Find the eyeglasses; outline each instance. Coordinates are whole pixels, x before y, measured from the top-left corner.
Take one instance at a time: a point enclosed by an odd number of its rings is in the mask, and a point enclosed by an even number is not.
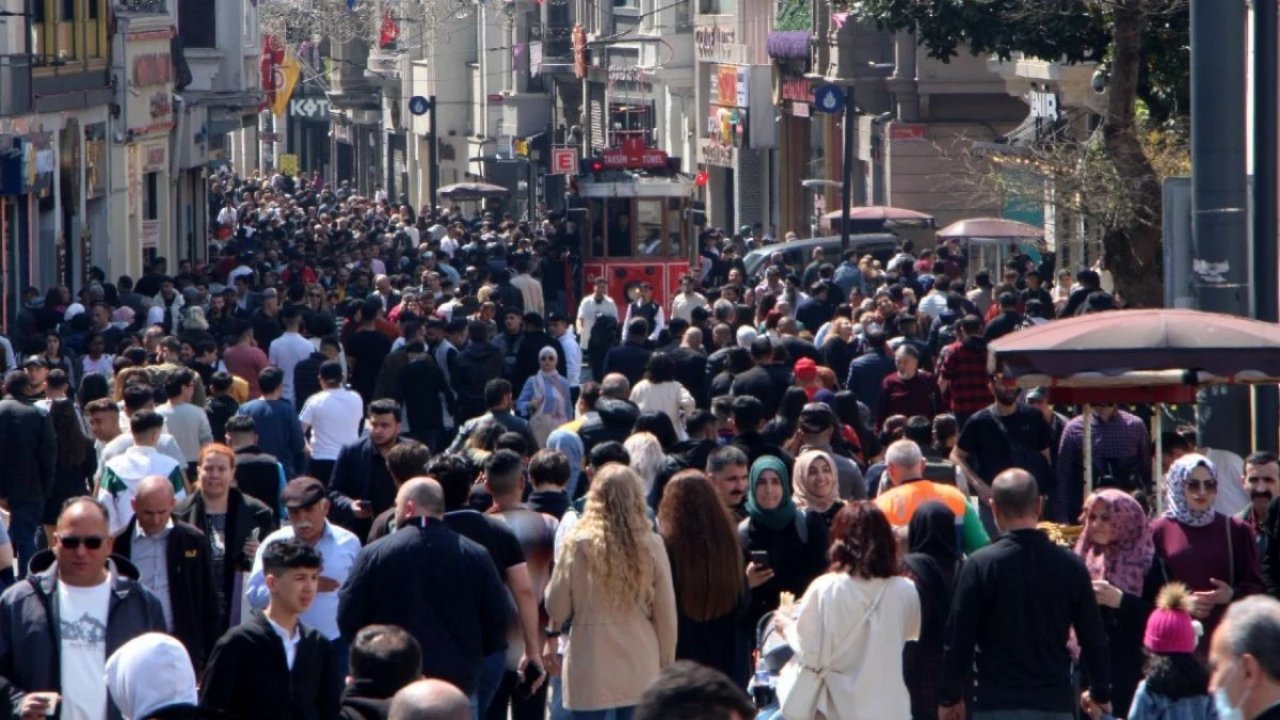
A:
[[[1188,480],[1186,484],[1186,489],[1192,492],[1216,492],[1218,488],[1218,481],[1211,479],[1202,481],[1194,480]]]
[[[58,540],[61,547],[67,550],[77,550],[82,544],[89,550],[96,550],[100,549],[105,541],[105,538],[101,536],[88,536],[84,537],[74,536],[59,536]]]

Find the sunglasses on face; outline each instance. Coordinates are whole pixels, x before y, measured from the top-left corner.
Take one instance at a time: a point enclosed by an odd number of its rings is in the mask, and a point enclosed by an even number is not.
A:
[[[84,537],[74,536],[59,536],[58,540],[61,547],[66,550],[77,550],[82,544],[89,550],[96,550],[100,549],[105,541],[105,538],[100,536],[88,536]]]
[[[1187,481],[1186,485],[1186,489],[1192,492],[1216,492],[1218,488],[1218,481],[1210,479],[1202,481],[1194,480]]]

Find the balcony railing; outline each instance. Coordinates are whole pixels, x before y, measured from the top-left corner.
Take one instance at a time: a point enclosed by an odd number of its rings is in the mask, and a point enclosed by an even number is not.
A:
[[[14,116],[30,113],[33,107],[32,84],[32,71],[30,58],[25,55],[0,55],[0,116]]]

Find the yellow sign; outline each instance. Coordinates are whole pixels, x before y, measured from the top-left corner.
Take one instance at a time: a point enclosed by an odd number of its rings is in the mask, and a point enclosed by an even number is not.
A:
[[[281,173],[287,175],[295,175],[299,169],[299,158],[297,154],[281,154],[278,159],[278,168]]]
[[[277,71],[280,75],[277,78],[276,92],[272,106],[272,113],[277,116],[283,116],[285,112],[292,94],[299,80],[301,72],[301,66],[299,61],[291,50],[286,55],[284,62],[279,67]]]
[[[529,153],[529,144],[527,140],[519,138],[514,140],[514,154],[519,157],[528,157]]]

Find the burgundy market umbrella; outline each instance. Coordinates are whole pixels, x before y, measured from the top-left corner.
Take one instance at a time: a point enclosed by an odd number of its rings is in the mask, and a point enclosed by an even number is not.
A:
[[[937,237],[941,239],[993,240],[1004,241],[1042,238],[1045,234],[1044,230],[1027,224],[1011,220],[996,218],[975,218],[955,222],[938,232]]]
[[[935,220],[932,215],[908,209],[886,206],[864,206],[850,209],[849,219],[864,221],[881,221],[888,225],[907,225],[932,226]],[[842,211],[839,210],[823,214],[822,219],[830,223],[840,221],[843,215]]]
[[[1057,321],[1011,333],[989,345],[989,367],[1021,385],[1058,385],[1084,387],[1214,383],[1275,383],[1280,376],[1280,325],[1234,316],[1183,309],[1143,309],[1101,312]]]
[[[437,193],[441,197],[450,200],[475,200],[491,198],[500,198],[506,196],[509,192],[508,188],[498,185],[480,182],[461,182],[441,187]]]

